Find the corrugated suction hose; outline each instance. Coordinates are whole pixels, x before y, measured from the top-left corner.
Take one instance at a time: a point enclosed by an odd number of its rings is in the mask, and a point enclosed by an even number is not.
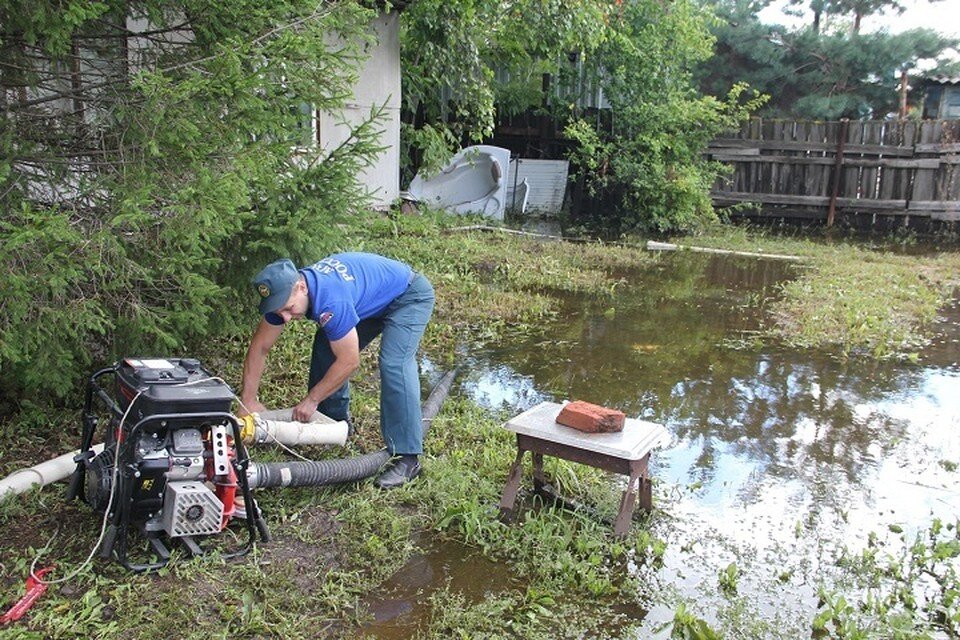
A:
[[[277,463],[252,463],[248,471],[248,481],[251,488],[318,486],[341,484],[359,481],[375,474],[390,460],[391,456],[385,448],[375,452],[349,458],[314,461],[293,461]],[[446,373],[432,390],[422,407],[422,418],[424,434],[428,431],[432,420],[439,412],[457,374],[457,368]]]

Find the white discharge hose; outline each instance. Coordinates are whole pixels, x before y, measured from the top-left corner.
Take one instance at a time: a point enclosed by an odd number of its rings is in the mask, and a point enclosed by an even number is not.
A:
[[[66,478],[76,469],[77,463],[73,458],[79,454],[79,449],[25,469],[16,471],[5,478],[0,479],[0,499],[9,494],[18,494],[23,493],[37,486],[41,487]],[[91,448],[96,456],[103,451],[104,444],[100,443]]]
[[[277,443],[285,445],[345,445],[349,434],[349,427],[345,421],[335,421],[316,411],[308,423],[293,421],[292,416],[293,408],[265,411],[253,416],[252,438],[248,427],[250,420],[241,418],[244,422],[243,437],[245,443],[254,444],[262,444]]]

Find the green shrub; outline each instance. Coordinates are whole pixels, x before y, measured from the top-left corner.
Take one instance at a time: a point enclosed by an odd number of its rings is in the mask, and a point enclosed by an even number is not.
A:
[[[593,201],[575,222],[601,231],[609,236],[636,231],[691,230],[716,220],[708,192],[723,168],[703,157],[709,141],[724,129],[735,126],[762,102],[756,96],[746,97],[745,86],[735,86],[724,100],[698,93],[690,76],[695,64],[712,56],[706,13],[694,3],[684,1],[667,4],[651,1],[625,3],[607,40],[599,48],[594,66],[598,82],[612,105],[612,124],[600,127],[574,118],[564,132],[579,145],[571,154],[572,168]]]

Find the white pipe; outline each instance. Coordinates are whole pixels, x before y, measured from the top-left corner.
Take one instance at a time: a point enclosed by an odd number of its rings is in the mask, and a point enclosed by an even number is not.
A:
[[[75,456],[79,454],[79,449],[33,466],[16,471],[0,481],[0,499],[9,494],[19,494],[27,491],[37,486],[44,486],[64,479],[70,476],[76,468]],[[104,449],[104,444],[100,443],[92,447],[94,455],[98,455]]]
[[[258,444],[275,442],[287,445],[344,445],[348,439],[349,427],[345,421],[335,421],[316,411],[308,423],[293,421],[292,416],[293,408],[287,409],[264,411],[254,417],[256,430],[253,443]]]
[[[693,252],[732,255],[748,257],[796,261],[805,261],[809,258],[802,256],[733,250],[687,245],[681,245],[649,240],[646,244],[647,251],[672,251],[685,250]]]

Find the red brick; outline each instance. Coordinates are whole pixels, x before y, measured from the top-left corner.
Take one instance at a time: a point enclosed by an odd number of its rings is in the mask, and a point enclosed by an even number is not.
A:
[[[587,433],[610,432],[617,432],[622,431],[625,421],[625,414],[620,411],[581,401],[574,401],[563,406],[556,420],[557,423],[574,428]]]

